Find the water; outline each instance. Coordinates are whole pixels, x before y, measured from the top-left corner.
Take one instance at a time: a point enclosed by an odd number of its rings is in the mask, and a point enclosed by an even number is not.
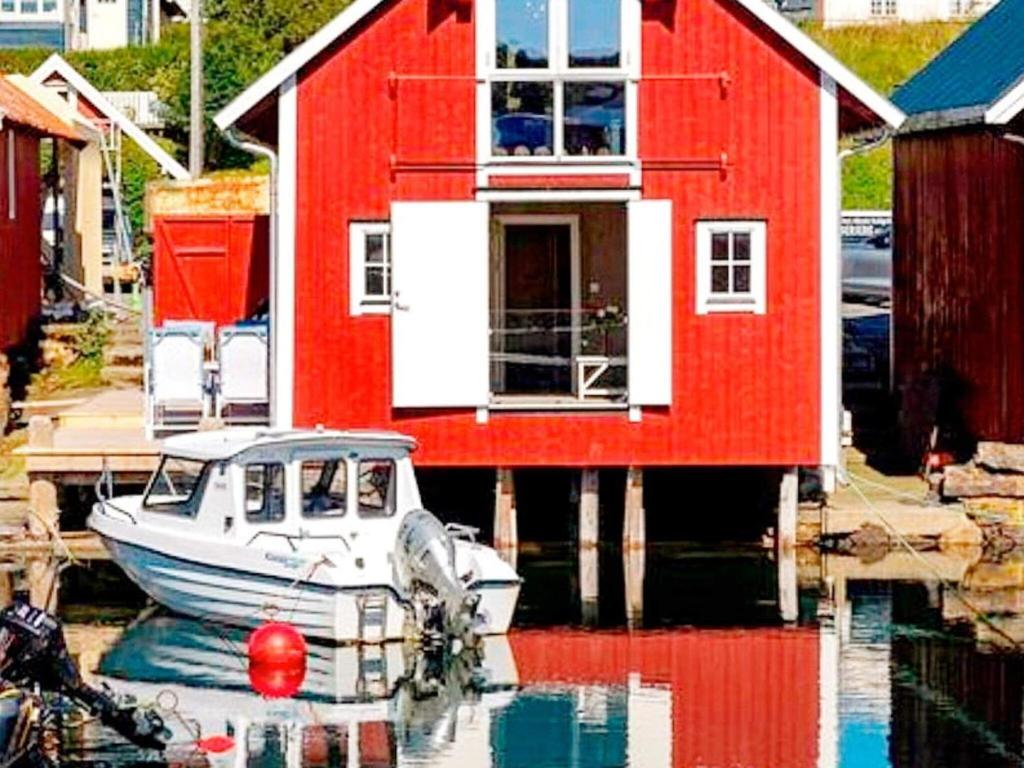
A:
[[[523,554],[519,566],[526,580],[516,631],[439,665],[399,645],[379,651],[314,647],[299,697],[270,701],[253,692],[244,654],[245,633],[155,613],[127,624],[126,592],[113,612],[85,617],[74,601],[86,596],[74,583],[61,589],[70,642],[83,667],[118,690],[164,707],[175,740],[164,757],[136,750],[93,723],[65,731],[61,762],[68,765],[355,766],[713,766],[950,766],[1020,766],[1024,720],[1024,657],[1013,645],[1024,633],[1019,611],[1023,568],[1019,562],[977,563],[977,554],[927,553],[928,567],[897,553],[876,562],[800,554],[800,621],[784,627],[778,619],[776,565],[760,548],[708,549],[673,547],[649,551],[641,628],[626,631],[621,559],[608,552],[600,558],[602,605],[590,628],[582,628],[574,559],[568,549]],[[194,742],[214,735],[230,735],[235,748],[222,755],[203,754]],[[958,599],[958,589],[992,618],[982,620]]]

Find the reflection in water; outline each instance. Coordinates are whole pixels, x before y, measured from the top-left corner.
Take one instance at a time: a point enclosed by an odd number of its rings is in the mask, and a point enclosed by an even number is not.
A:
[[[628,564],[602,553],[599,629],[577,629],[582,617],[578,563],[572,558],[548,560],[533,552],[520,559],[527,580],[519,631],[437,665],[405,645],[358,649],[312,646],[303,692],[296,699],[266,700],[251,691],[244,656],[245,633],[156,614],[109,636],[98,674],[115,688],[173,709],[174,748],[161,760],[123,746],[93,724],[69,732],[64,763],[286,766],[682,766],[921,766],[1021,766],[1024,656],[985,643],[994,630],[956,605],[951,583],[916,577],[901,558],[865,564],[850,557],[801,560],[798,624],[783,626],[778,614],[779,576],[766,552],[676,550],[670,553],[650,551],[639,607]],[[949,564],[947,572],[973,587],[972,600],[1005,607],[1020,568]],[[233,748],[219,755],[197,752],[195,741],[219,735],[233,738]],[[71,626],[68,636],[73,647],[97,635]],[[625,631],[626,614],[649,629]],[[1002,616],[1000,627],[1014,626],[1010,616]]]

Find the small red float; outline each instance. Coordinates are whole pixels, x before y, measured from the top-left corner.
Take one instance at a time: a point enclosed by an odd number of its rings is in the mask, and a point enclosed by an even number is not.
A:
[[[304,638],[294,627],[285,623],[275,622],[260,626],[250,635],[248,643],[249,677],[253,689],[265,696],[272,698],[284,698],[294,696],[300,689],[305,677],[307,647]]]
[[[250,636],[248,642],[248,652],[250,664],[261,665],[286,666],[305,665],[307,646],[303,637],[294,626],[281,622],[272,622],[259,626]]]
[[[225,735],[215,735],[199,740],[196,744],[200,751],[213,754],[219,754],[230,751],[235,745],[235,741],[232,737]]]

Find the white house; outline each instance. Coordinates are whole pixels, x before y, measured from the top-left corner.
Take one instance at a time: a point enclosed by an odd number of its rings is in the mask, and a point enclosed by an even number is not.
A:
[[[814,17],[821,21],[827,26],[835,26],[857,24],[934,21],[945,21],[974,18],[983,14],[999,0],[814,0]]]

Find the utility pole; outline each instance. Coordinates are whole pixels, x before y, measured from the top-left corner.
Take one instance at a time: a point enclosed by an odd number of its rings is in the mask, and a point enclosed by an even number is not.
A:
[[[190,126],[189,169],[193,179],[199,178],[203,171],[204,147],[203,73],[202,48],[203,29],[202,24],[202,0],[191,0],[191,16],[190,20],[191,46]]]

